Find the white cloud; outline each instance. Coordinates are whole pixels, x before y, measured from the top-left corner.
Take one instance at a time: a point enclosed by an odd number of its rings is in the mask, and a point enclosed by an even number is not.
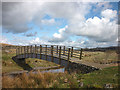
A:
[[[117,17],[117,11],[115,10],[109,9],[107,9],[101,12],[101,13],[103,17],[110,19],[115,19],[113,18]]]
[[[55,24],[55,20],[53,19],[43,19],[45,20],[41,20],[42,25],[43,24],[50,25]]]
[[[99,18],[95,16],[94,18],[89,18],[84,22],[79,21],[79,23],[73,24],[72,24],[68,27],[68,31],[66,32],[73,33],[75,35],[80,36],[84,36],[97,41],[111,41],[116,40],[117,36],[118,28],[117,22],[115,18],[117,15],[115,10],[113,11],[108,9],[103,11],[102,12],[102,16],[104,11],[104,17]],[[110,14],[107,16],[111,16],[109,18],[105,16],[108,14]],[[110,12],[107,12],[108,11]]]
[[[10,43],[6,37],[4,36],[0,36],[0,43],[5,43],[10,44]]]
[[[58,30],[59,33],[54,33],[52,38],[48,40],[50,41],[48,42],[62,42],[66,40],[67,40],[68,36],[66,32],[65,32],[68,27],[67,24],[65,27]]]

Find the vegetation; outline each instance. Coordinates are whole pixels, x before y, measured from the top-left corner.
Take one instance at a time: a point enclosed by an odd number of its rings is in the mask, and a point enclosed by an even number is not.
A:
[[[120,75],[118,72],[118,66],[114,66],[112,67],[104,68],[104,69],[92,72],[93,73],[83,74],[74,72],[72,73],[71,74],[66,71],[63,73],[41,73],[39,70],[37,74],[34,74],[33,71],[12,77],[8,76],[3,76],[2,79],[2,87],[5,88],[105,88],[108,86],[113,88],[117,88],[118,86],[118,78]],[[92,52],[84,51],[83,54],[84,57],[82,59],[83,61],[99,63],[101,64],[110,62],[117,61],[117,55],[115,51],[109,51],[111,50],[104,52]],[[18,71],[23,70],[23,68],[17,65],[12,59],[13,56],[15,56],[15,49],[5,49],[3,50],[2,51],[2,73],[10,72],[14,71]],[[37,59],[29,58],[27,59],[26,60],[26,64],[30,65],[32,68],[35,67],[42,67],[59,66],[57,64],[43,60]]]
[[[31,72],[28,74],[23,73],[22,75],[19,75],[15,77],[3,76],[3,88],[104,88],[107,84],[111,85],[112,88],[117,88],[118,86],[118,76],[120,76],[118,73],[118,67],[114,66],[114,67],[105,68],[105,69],[99,71],[95,71],[91,73],[87,74],[83,74],[72,72],[74,73],[68,74],[67,72],[63,73],[42,73],[38,71],[38,73],[36,74],[34,74]]]

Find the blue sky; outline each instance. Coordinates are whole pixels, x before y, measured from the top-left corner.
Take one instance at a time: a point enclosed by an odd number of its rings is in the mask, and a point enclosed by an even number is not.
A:
[[[3,43],[7,43],[20,45],[39,44],[50,44],[67,45],[83,47],[91,47],[110,46],[117,45],[117,24],[118,6],[118,2],[99,2],[95,3],[89,2],[83,3],[73,2],[69,3],[69,2],[65,3],[65,2],[61,3],[57,2],[57,3],[54,2],[50,3],[46,2],[44,3],[38,2],[40,3],[24,3],[26,2],[20,3],[15,3],[3,2],[2,5],[3,20],[2,29],[2,37],[3,37],[1,41]]]

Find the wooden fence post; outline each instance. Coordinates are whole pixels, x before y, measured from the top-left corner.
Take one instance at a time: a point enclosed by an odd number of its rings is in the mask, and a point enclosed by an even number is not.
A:
[[[47,44],[45,48],[45,53],[46,59],[47,61]]]
[[[58,44],[57,46],[57,55],[58,53]]]
[[[61,47],[60,45],[59,52],[59,63],[61,66]]]
[[[72,46],[71,53],[71,58],[73,55],[73,48]]]
[[[80,54],[80,61],[82,58],[82,53],[83,49],[81,47]]]
[[[53,63],[53,46],[51,46],[51,60]]]
[[[70,48],[68,48],[68,59],[67,68],[69,66],[70,54]]]
[[[64,45],[63,53],[65,56],[65,47]]]
[[[42,57],[42,45],[40,45],[40,60]]]

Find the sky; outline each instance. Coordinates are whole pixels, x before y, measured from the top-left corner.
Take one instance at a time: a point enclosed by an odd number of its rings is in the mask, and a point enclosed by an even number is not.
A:
[[[40,45],[40,44],[55,45],[61,45],[79,47],[85,48],[96,47],[101,47],[116,46],[118,41],[118,25],[119,27],[118,20],[118,12],[119,14],[118,6],[118,2],[2,2],[1,7],[2,5],[2,22],[0,26],[1,28],[2,26],[2,34],[0,39],[0,43],[5,43],[17,45],[31,45],[35,44]]]

